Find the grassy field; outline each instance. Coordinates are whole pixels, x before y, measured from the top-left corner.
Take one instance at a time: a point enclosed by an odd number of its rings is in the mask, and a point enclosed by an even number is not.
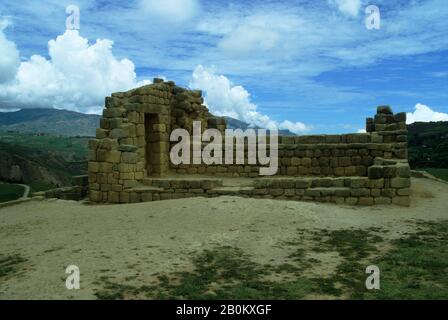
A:
[[[5,202],[18,199],[19,198],[23,195],[24,189],[23,187],[18,185],[5,183],[0,183],[0,202]]]
[[[139,286],[122,285],[105,276],[99,279],[105,289],[95,293],[98,299],[127,299],[140,298],[163,299],[300,299],[312,295],[334,299],[344,298],[355,299],[379,299],[383,300],[400,299],[448,299],[448,220],[439,223],[431,222],[417,222],[417,232],[407,235],[403,238],[387,242],[381,237],[382,229],[372,228],[367,230],[355,229],[336,230],[332,231],[297,229],[297,240],[283,244],[295,249],[286,262],[275,266],[269,264],[263,265],[254,262],[238,248],[225,246],[203,251],[191,259],[195,270],[158,275],[158,282]],[[306,257],[318,252],[336,252],[342,259],[335,274],[329,277],[311,277],[305,276],[307,270],[320,262]],[[366,275],[364,271],[367,261],[372,261],[381,266],[381,290],[366,290],[365,283]],[[378,248],[387,246],[392,248],[383,254]],[[311,248],[304,248],[306,243],[312,243]]]
[[[423,170],[438,178],[443,180],[448,181],[448,169],[442,168],[428,168],[424,169],[421,170]]]

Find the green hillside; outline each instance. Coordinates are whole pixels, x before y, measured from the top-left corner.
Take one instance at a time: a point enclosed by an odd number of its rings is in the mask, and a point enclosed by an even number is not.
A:
[[[87,169],[87,144],[89,138],[73,137],[65,137],[49,135],[6,132],[0,132],[0,181],[15,182],[19,182],[31,185],[33,191],[58,186],[70,185],[72,175],[86,174]]]
[[[432,122],[426,123],[418,122],[408,126],[409,156],[409,160],[412,168],[416,169],[421,168],[448,168],[448,122]]]

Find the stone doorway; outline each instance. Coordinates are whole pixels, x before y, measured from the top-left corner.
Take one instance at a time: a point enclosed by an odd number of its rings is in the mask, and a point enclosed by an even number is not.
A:
[[[148,176],[161,176],[167,173],[168,166],[166,162],[168,160],[168,156],[167,151],[165,147],[167,144],[167,136],[165,131],[165,125],[160,123],[160,118],[159,114],[155,113],[145,113],[145,129],[146,151],[146,170]]]

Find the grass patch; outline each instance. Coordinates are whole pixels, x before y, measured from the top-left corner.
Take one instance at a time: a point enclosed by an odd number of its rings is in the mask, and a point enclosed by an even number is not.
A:
[[[22,255],[17,254],[8,256],[0,255],[0,279],[1,279],[7,276],[15,273],[18,272],[20,264],[21,264],[27,260],[20,256]]]
[[[30,188],[30,194],[34,193],[35,192],[45,191],[53,189],[58,187],[56,185],[50,182],[40,181],[33,181],[33,182],[29,184]]]
[[[436,177],[437,178],[447,181],[448,181],[448,169],[444,168],[428,168],[424,169],[421,169]]]
[[[448,299],[448,221],[441,222],[424,222],[419,223],[423,230],[407,236],[406,238],[393,241],[394,248],[378,260],[378,265],[381,269],[381,290],[367,293],[362,298],[371,299],[419,299],[444,300]]]
[[[377,249],[385,241],[377,234],[382,230],[374,229],[319,230],[301,231],[297,240],[285,242],[283,245],[291,246],[293,253],[286,257],[284,263],[279,265],[262,265],[255,262],[240,249],[231,247],[219,247],[201,252],[192,258],[193,270],[164,274],[159,274],[157,280],[152,283],[141,286],[122,285],[103,277],[100,282],[104,288],[95,294],[100,299],[133,299],[138,298],[167,299],[302,299],[311,295],[337,298],[346,297],[353,299],[448,299],[448,221],[434,223],[418,222],[418,231],[391,242],[392,249],[383,254]],[[312,270],[314,263],[322,263],[310,257],[314,253],[337,252],[343,260],[336,266],[334,273],[327,277],[305,276],[303,271]],[[369,290],[365,289],[366,267],[373,264],[380,268],[380,290]]]
[[[15,200],[23,196],[24,189],[22,186],[14,184],[2,183],[0,183],[0,202],[5,202]]]
[[[100,299],[120,299],[134,297],[143,297],[155,299],[194,299],[198,300],[211,299],[297,299],[304,298],[308,293],[319,291],[320,287],[316,280],[299,277],[292,281],[285,281],[277,282],[266,280],[266,276],[274,272],[270,268],[253,262],[239,248],[225,247],[219,247],[212,250],[207,250],[193,258],[194,272],[180,272],[169,275],[160,275],[157,282],[148,286],[136,287],[122,285],[106,280],[104,290],[98,291],[95,295]],[[280,271],[293,271],[290,266],[283,265]]]

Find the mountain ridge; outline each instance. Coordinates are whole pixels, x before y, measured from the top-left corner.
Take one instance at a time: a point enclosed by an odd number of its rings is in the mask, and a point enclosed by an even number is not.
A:
[[[0,113],[0,131],[15,131],[29,133],[43,133],[66,136],[84,136],[95,137],[96,127],[99,127],[99,123],[101,116],[92,114],[85,114],[73,111],[48,108],[43,108],[39,109],[24,109],[13,112],[6,112]],[[253,127],[249,124],[243,121],[229,117],[224,117],[228,124],[228,129],[240,129],[245,130],[249,128],[262,129],[259,127]],[[279,135],[295,135],[288,130],[279,130]]]
[[[0,113],[0,130],[5,131],[14,131],[30,133],[45,133],[66,136],[95,136],[95,130],[99,125],[100,115],[85,114],[73,111],[48,108],[40,109],[24,109],[17,111]]]

